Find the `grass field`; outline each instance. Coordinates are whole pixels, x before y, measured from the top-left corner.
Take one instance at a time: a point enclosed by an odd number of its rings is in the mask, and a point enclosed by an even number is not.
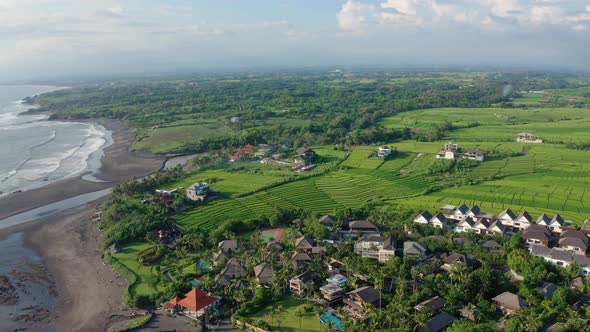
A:
[[[514,141],[516,136],[520,132],[531,132],[548,143],[581,142],[590,141],[590,132],[586,129],[590,127],[590,117],[587,109],[577,108],[552,108],[545,108],[509,109],[497,108],[441,108],[404,112],[392,117],[387,118],[382,121],[382,125],[391,128],[402,128],[406,127],[425,130],[432,129],[434,125],[448,121],[459,129],[451,131],[448,135],[450,139],[461,141],[486,142],[507,142]]]
[[[272,174],[254,171],[237,171],[233,172],[225,170],[206,170],[194,174],[179,182],[173,183],[167,186],[170,189],[181,187],[186,188],[198,181],[209,181],[213,190],[219,191],[224,194],[229,196],[243,194],[271,184],[284,181],[289,173],[288,171],[280,172],[275,172]],[[215,179],[214,184],[209,180]]]
[[[171,276],[176,279],[188,274],[194,274],[198,273],[196,266],[196,260],[193,255],[186,255],[182,257],[178,257],[174,256],[174,259],[162,259],[157,262],[147,265],[139,262],[140,253],[154,246],[150,244],[141,242],[136,242],[124,246],[121,252],[112,255],[112,257],[130,271],[134,273],[137,281],[129,289],[130,294],[135,296],[140,295],[150,295],[163,290],[168,281],[161,273],[167,272]],[[156,265],[160,268],[160,272],[157,271]]]
[[[132,295],[149,295],[164,289],[161,284],[158,273],[155,268],[156,265],[144,265],[139,262],[139,254],[143,251],[153,246],[146,243],[131,243],[133,244],[126,245],[120,253],[111,255],[120,263],[135,273],[137,280],[135,284],[131,286],[129,290]]]
[[[155,153],[165,153],[181,147],[186,144],[195,142],[205,138],[213,138],[227,136],[232,134],[232,130],[226,126],[222,126],[216,119],[199,119],[198,124],[181,124],[158,128],[147,131],[147,136],[133,145],[133,148],[137,150],[146,150]]]
[[[571,108],[531,109],[465,109],[449,108],[406,112],[384,120],[382,124],[396,128],[416,125],[418,129],[427,130],[442,119],[451,121],[456,128],[448,133],[448,139],[433,142],[404,141],[389,145],[397,150],[395,157],[386,161],[374,157],[377,146],[358,146],[350,148],[350,154],[340,167],[322,175],[283,184],[239,198],[218,200],[178,216],[177,221],[182,226],[193,229],[212,229],[229,220],[239,220],[271,215],[276,208],[303,208],[318,214],[328,214],[342,208],[359,207],[369,202],[380,202],[384,204],[400,204],[419,210],[427,208],[434,210],[445,204],[478,204],[492,214],[509,207],[515,210],[526,210],[534,214],[547,213],[559,213],[579,224],[590,215],[590,196],[585,193],[590,184],[590,152],[566,148],[565,142],[590,142],[590,112],[586,109]],[[452,176],[428,176],[428,169],[435,160],[434,156],[447,140],[454,140],[463,148],[476,148],[495,153],[498,157],[489,157],[479,166]],[[241,172],[226,175],[221,171],[208,171],[192,177],[188,182],[205,175],[222,179],[217,185],[228,193],[239,194],[281,180],[281,176]],[[515,142],[515,135],[521,131],[531,131],[544,140],[544,144],[524,144]],[[345,152],[321,146],[318,150],[328,162],[342,160]],[[526,145],[526,154],[515,157],[504,157],[521,153]],[[430,193],[433,187],[443,188]],[[464,184],[457,188],[456,183]],[[477,126],[468,126],[476,122]]]
[[[462,148],[475,147],[485,150],[496,150],[520,152],[525,144],[518,143],[513,140],[514,133],[525,131],[533,132],[547,143],[541,144],[526,144],[528,150],[525,156],[488,160],[463,175],[468,180],[489,180],[479,185],[449,188],[420,197],[405,198],[397,201],[403,204],[419,209],[427,208],[435,210],[444,204],[477,204],[495,214],[508,207],[518,211],[524,209],[535,214],[546,213],[559,213],[579,223],[590,215],[590,200],[585,193],[588,182],[590,152],[565,148],[564,142],[586,142],[590,140],[590,115],[587,109],[568,108],[526,109],[492,109],[435,109],[404,113],[400,118],[392,117],[383,122],[394,127],[416,123],[425,130],[439,119],[447,119],[460,128],[471,122],[478,122],[479,126],[454,130],[448,134],[450,140],[457,141]],[[432,152],[441,147],[444,141],[428,143],[407,141],[395,145],[399,150],[420,153]],[[412,168],[412,164],[406,168]]]
[[[315,311],[307,312],[299,319],[295,314],[296,310],[304,311],[305,302],[289,296],[273,303],[264,308],[254,315],[247,317],[255,321],[259,319],[265,321],[278,331],[290,331],[294,332],[298,331],[307,332],[321,332],[326,331]],[[272,311],[279,307],[283,308],[285,310],[279,315],[271,315]],[[301,331],[299,323],[301,320]]]
[[[590,102],[590,98],[586,96],[590,93],[590,87],[580,87],[582,88],[559,89],[553,89],[545,90],[544,93],[525,93],[521,97],[513,99],[514,104],[546,106],[548,104],[564,103],[573,104],[585,103],[586,105]]]
[[[261,239],[266,243],[273,242],[277,241],[276,242],[280,241],[284,231],[284,229],[263,229],[265,230],[261,230]]]
[[[413,162],[410,154],[400,154],[401,162],[390,160],[385,163],[393,163],[385,169],[377,169],[369,168],[362,158],[358,158],[353,164],[360,167],[328,173],[327,175],[291,182],[247,196],[233,199],[224,199],[213,201],[205,206],[194,209],[177,217],[177,223],[186,228],[211,230],[226,221],[252,218],[272,214],[275,208],[304,208],[318,214],[329,214],[346,207],[359,207],[368,202],[377,200],[388,201],[398,198],[418,195],[434,184],[427,179],[411,175],[399,176],[399,168]],[[361,152],[365,154],[369,149],[365,147]],[[417,158],[421,163],[423,159]],[[372,164],[372,159],[367,161]],[[433,161],[429,159],[427,164]]]

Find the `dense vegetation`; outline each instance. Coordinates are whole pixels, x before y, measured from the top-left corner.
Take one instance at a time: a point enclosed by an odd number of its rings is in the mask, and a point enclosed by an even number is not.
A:
[[[436,107],[481,107],[508,100],[503,94],[504,80],[488,73],[472,78],[445,77],[444,73],[431,73],[428,79],[411,80],[379,73],[332,74],[314,73],[282,74],[237,75],[230,77],[199,77],[177,81],[135,81],[113,82],[72,88],[47,94],[33,101],[41,103],[41,111],[51,111],[55,118],[83,119],[97,117],[122,119],[138,130],[139,140],[135,147],[157,152],[203,151],[241,145],[247,142],[266,142],[292,145],[348,143],[353,144],[388,142],[407,137],[408,133],[402,130],[387,129],[377,126],[378,121],[384,117],[403,111]],[[230,117],[240,117],[239,123],[229,122]],[[446,128],[440,128],[437,138],[441,137]]]
[[[239,308],[238,316],[260,326],[273,326],[283,314],[314,322],[314,312],[304,303],[285,296],[285,281],[296,272],[287,265],[287,254],[272,258],[272,264],[283,267],[273,290],[220,288],[212,280],[222,266],[212,267],[211,257],[218,240],[239,237],[255,252],[240,252],[242,259],[248,257],[249,271],[266,256],[257,230],[265,227],[290,226],[293,219],[303,219],[303,225],[296,230],[320,240],[327,236],[327,230],[316,222],[320,214],[334,214],[339,220],[368,218],[389,227],[388,235],[403,241],[409,228],[423,235],[440,234],[434,229],[417,229],[406,222],[421,209],[438,210],[442,204],[478,204],[485,212],[496,213],[507,208],[529,211],[532,215],[559,213],[579,224],[590,214],[590,203],[586,196],[590,173],[588,95],[590,79],[569,75],[530,73],[366,73],[309,73],[233,75],[162,80],[111,82],[77,87],[44,95],[35,99],[56,118],[79,118],[106,117],[124,120],[139,136],[134,148],[160,153],[208,151],[190,162],[195,171],[186,173],[179,168],[159,173],[148,179],[117,186],[103,209],[101,225],[105,247],[115,243],[123,245],[123,251],[106,257],[113,267],[128,279],[127,302],[135,306],[151,306],[187,291],[194,276],[202,276],[203,288],[228,298],[228,307]],[[542,299],[534,289],[544,280],[564,286],[579,272],[579,266],[557,269],[524,252],[518,236],[508,241],[495,239],[503,244],[502,255],[493,256],[483,251],[474,237],[471,245],[459,246],[449,240],[425,239],[431,252],[457,252],[474,254],[481,264],[475,271],[459,268],[448,274],[425,274],[410,261],[396,258],[383,265],[355,256],[350,242],[327,254],[346,262],[352,271],[369,275],[369,283],[382,288],[385,276],[397,286],[386,290],[384,310],[373,311],[370,329],[416,330],[424,325],[426,317],[413,313],[413,305],[435,294],[445,297],[450,311],[456,314],[466,306],[479,312],[478,322],[459,321],[449,331],[489,331],[499,318],[489,298],[501,289],[516,291],[533,306],[506,321],[507,331],[535,330],[556,319],[575,329],[580,317],[589,314],[563,309],[573,301],[574,292],[562,286],[551,300]],[[297,148],[305,145],[317,151],[315,170],[302,173],[290,172],[288,166],[261,164],[255,157],[229,164],[226,159],[240,146],[268,143],[287,165]],[[484,163],[463,159],[454,161],[438,160],[434,157],[448,139],[459,143],[460,150],[474,148],[485,151]],[[220,196],[211,202],[188,202],[182,189],[197,181],[207,181]],[[542,145],[515,143],[515,134],[529,131],[545,141]],[[154,232],[179,228],[183,231],[172,243],[163,244]],[[516,286],[494,267],[504,264],[524,278]],[[180,189],[165,205],[154,199],[155,189]],[[387,158],[376,157],[377,144],[389,144],[395,151]],[[318,283],[326,278],[324,260],[313,266]],[[283,240],[288,252],[292,251],[295,229],[288,229]],[[282,314],[271,308],[275,302],[287,306]],[[420,279],[420,288],[399,286]],[[364,283],[353,278],[347,290]],[[206,262],[207,272],[200,269],[199,262]]]

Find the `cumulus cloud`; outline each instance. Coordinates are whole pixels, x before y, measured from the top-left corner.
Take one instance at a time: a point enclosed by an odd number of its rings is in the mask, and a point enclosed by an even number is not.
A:
[[[371,21],[375,18],[376,12],[376,8],[374,5],[366,4],[353,0],[349,0],[343,4],[336,16],[338,25],[341,29],[358,33],[363,32],[368,25],[372,23]]]
[[[423,27],[437,30],[445,23],[456,23],[467,24],[476,29],[535,29],[549,25],[566,30],[579,30],[583,26],[590,23],[588,6],[578,0],[485,0],[477,1],[455,0],[384,0],[377,6],[366,4],[360,1],[349,0],[342,5],[337,15],[339,27],[344,30],[353,32],[366,31],[371,27],[381,28],[385,25],[389,24],[397,26],[403,25],[409,28],[414,27]]]
[[[351,39],[361,32],[367,49],[386,49],[391,58],[402,59],[408,63],[420,62],[433,63],[466,63],[557,64],[582,64],[588,68],[590,60],[590,51],[584,46],[589,44],[590,11],[586,2],[576,0],[380,0],[376,3],[369,0],[348,0],[341,5],[337,22],[339,29],[346,33],[345,37]]]
[[[590,66],[590,52],[586,45],[590,44],[590,5],[580,0],[344,0],[332,5],[322,4],[312,18],[304,4],[294,0],[276,6],[273,10],[260,0],[252,0],[248,4],[255,13],[243,12],[230,5],[225,7],[194,1],[130,0],[0,0],[0,79],[30,74],[109,73],[123,71],[159,71],[230,66],[336,64],[471,63],[469,64],[524,63],[579,64]]]

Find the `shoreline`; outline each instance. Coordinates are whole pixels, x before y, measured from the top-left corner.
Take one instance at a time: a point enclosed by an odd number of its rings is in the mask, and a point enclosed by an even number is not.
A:
[[[130,151],[129,148],[135,139],[135,134],[118,120],[104,119],[93,119],[86,122],[103,126],[112,133],[112,144],[104,148],[102,157],[100,161],[100,166],[94,174],[87,171],[72,177],[60,180],[41,187],[19,192],[14,192],[0,198],[0,222],[5,218],[46,205],[87,193],[103,190],[136,177],[143,177],[161,169],[167,158],[142,152]],[[83,179],[89,175],[91,175],[100,181],[91,181]]]
[[[97,207],[106,199],[103,197],[88,203],[77,209],[43,217],[39,219],[0,229],[0,242],[13,235],[21,233],[24,239],[22,250],[33,250],[40,258],[57,288],[56,305],[53,314],[55,319],[45,326],[23,324],[23,328],[44,329],[66,331],[104,331],[111,325],[129,316],[123,297],[127,282],[102,261],[101,239],[102,235],[92,217]],[[147,153],[128,150],[135,139],[134,133],[119,120],[101,119],[83,121],[103,126],[112,133],[113,144],[104,148],[100,166],[94,174],[87,172],[37,188],[0,197],[0,222],[5,218],[84,194],[110,188],[119,183],[145,176],[162,169],[167,158]],[[102,182],[89,181],[82,178],[89,174]]]
[[[23,328],[42,329],[61,331],[104,331],[112,324],[127,316],[128,307],[124,303],[124,291],[127,286],[126,280],[102,262],[101,234],[96,223],[92,221],[92,216],[97,207],[103,202],[104,198],[88,204],[81,210],[68,214],[37,220],[0,230],[0,240],[4,240],[15,234],[22,234],[24,241],[23,250],[32,250],[40,259],[56,289],[55,306],[52,312],[53,320],[44,325],[29,325],[23,324]]]

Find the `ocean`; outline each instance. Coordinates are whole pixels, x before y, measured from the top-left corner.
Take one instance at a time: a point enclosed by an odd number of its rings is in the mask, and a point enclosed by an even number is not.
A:
[[[0,86],[0,195],[5,195],[18,190],[26,190],[38,187],[69,177],[87,172],[87,180],[96,181],[92,174],[99,168],[104,148],[112,143],[111,133],[100,125],[85,123],[58,121],[47,121],[47,115],[26,115],[20,114],[34,107],[20,102],[23,98],[56,90],[58,87],[44,86],[19,85],[21,86]]]

